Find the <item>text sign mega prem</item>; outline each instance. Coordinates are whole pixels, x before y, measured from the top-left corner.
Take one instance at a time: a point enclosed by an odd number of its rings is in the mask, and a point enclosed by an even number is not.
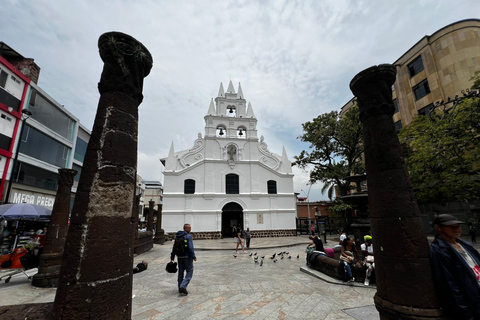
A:
[[[14,192],[13,199],[14,200],[10,203],[26,203],[44,206],[46,207],[53,208],[53,203],[54,205],[55,198],[50,196],[46,196],[41,194],[29,194]]]

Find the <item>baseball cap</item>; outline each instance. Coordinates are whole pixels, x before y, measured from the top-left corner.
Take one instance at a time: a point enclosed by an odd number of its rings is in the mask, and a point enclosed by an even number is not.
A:
[[[443,226],[447,226],[457,224],[464,224],[464,222],[462,221],[457,220],[453,215],[447,214],[440,214],[434,218],[433,224],[436,225]]]
[[[369,235],[365,235],[364,237],[364,241],[372,240],[372,237]]]

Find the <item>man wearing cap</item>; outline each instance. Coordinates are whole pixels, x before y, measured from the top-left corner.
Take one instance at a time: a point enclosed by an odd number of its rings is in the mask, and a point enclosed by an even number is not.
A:
[[[447,317],[454,319],[480,319],[480,256],[479,252],[475,250],[471,244],[460,239],[462,221],[458,221],[454,216],[447,214],[440,214],[434,220],[434,227],[439,233],[435,238],[430,247],[430,256],[433,278],[439,300]]]

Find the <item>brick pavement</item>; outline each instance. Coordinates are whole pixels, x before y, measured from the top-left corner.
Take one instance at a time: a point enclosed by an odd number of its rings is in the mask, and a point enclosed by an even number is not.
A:
[[[267,257],[262,268],[247,254],[239,254],[234,258],[235,239],[231,239],[194,241],[198,260],[195,264],[194,276],[188,289],[189,296],[178,295],[176,275],[166,273],[165,266],[169,259],[171,243],[164,245],[155,245],[152,251],[135,257],[135,264],[144,259],[150,262],[147,271],[134,275],[133,290],[134,297],[132,319],[206,319],[210,318],[263,319],[372,319],[378,316],[373,306],[374,289],[356,285],[337,285],[334,281],[326,282],[300,271],[300,267],[305,267],[305,257],[304,248],[308,242],[307,235],[297,237],[252,239],[251,251]],[[25,276],[17,275],[8,284],[0,283],[0,305],[53,302],[56,288],[33,288]],[[275,264],[267,256],[286,250],[292,255],[292,259],[279,259]],[[325,247],[331,247],[338,243],[332,236]],[[296,254],[301,255],[297,261]],[[29,273],[34,274],[33,268]],[[480,245],[476,244],[477,251]],[[429,236],[430,241],[434,238]]]

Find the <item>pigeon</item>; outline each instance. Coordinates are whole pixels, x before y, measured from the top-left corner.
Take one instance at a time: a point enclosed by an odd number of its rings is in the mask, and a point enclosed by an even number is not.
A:
[[[286,255],[289,255],[289,252],[285,252]]]
[[[255,264],[258,264],[258,261],[256,260],[254,260]]]
[[[270,257],[270,259],[274,259],[275,258],[275,254],[274,256]]]
[[[276,254],[275,252],[273,255],[273,258],[275,258]]]
[[[258,257],[254,257],[254,260],[258,260]]]
[[[256,253],[255,251],[254,256],[257,256],[257,252]]]
[[[274,259],[273,261],[274,263],[277,262],[277,259]]]
[[[282,255],[281,259],[284,259],[284,256]]]
[[[297,256],[297,259],[299,259],[299,253]]]
[[[236,256],[238,255],[233,255],[234,258],[238,257]]]
[[[288,259],[291,259],[293,257],[289,256],[288,255]]]
[[[264,257],[266,256],[261,256],[262,259],[266,258]]]
[[[264,265],[263,264],[263,258],[260,263],[260,266]]]
[[[250,253],[249,256],[252,256],[252,253]]]

